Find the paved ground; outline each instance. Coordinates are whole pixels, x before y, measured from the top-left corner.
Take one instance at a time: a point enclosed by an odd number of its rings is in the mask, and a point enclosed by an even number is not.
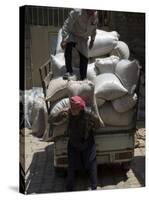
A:
[[[26,193],[29,194],[40,193],[61,192],[65,192],[65,188],[66,174],[57,174],[54,169],[53,162],[53,143],[49,143],[40,141],[40,139],[32,135],[30,130],[26,129],[23,135],[22,133],[20,139],[20,144],[24,144],[23,143],[24,139],[26,144],[25,148],[21,145],[22,149],[20,158],[22,163],[25,157],[25,167],[26,179],[25,177],[26,185]],[[98,190],[108,189],[127,188],[132,188],[143,187],[145,184],[145,155],[144,142],[140,141],[143,140],[142,135],[145,131],[141,123],[140,127],[140,133],[137,139],[135,151],[135,156],[129,171],[125,171],[121,166],[117,165],[112,166],[102,165],[98,166]],[[85,174],[82,173],[77,175],[76,182],[76,190],[78,191],[85,190],[89,190],[89,182]]]

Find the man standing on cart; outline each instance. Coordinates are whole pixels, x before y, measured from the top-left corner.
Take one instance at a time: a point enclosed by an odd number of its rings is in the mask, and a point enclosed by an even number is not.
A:
[[[98,22],[98,17],[97,12],[96,10],[82,9],[75,9],[70,12],[70,13],[68,18],[66,19],[62,28],[62,39],[61,46],[65,51],[65,59],[66,71],[67,71],[63,78],[65,79],[69,79],[69,77],[73,75],[72,62],[72,48],[76,48],[78,51],[80,58],[80,79],[82,80],[86,78],[88,61],[88,45],[89,35],[90,37],[89,48],[90,50],[93,46],[96,34],[96,30]]]

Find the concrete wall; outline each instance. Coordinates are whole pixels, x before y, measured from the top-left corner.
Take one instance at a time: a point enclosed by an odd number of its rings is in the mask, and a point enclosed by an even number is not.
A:
[[[111,12],[111,19],[110,28],[111,30],[115,29],[120,35],[120,40],[121,40],[127,43],[130,49],[131,57],[134,58],[138,59],[143,68],[144,72],[145,70],[145,13],[141,13],[125,12]]]
[[[33,84],[32,83],[32,76],[31,61],[31,38],[30,27],[29,25],[25,25],[25,66],[24,70],[26,71],[24,71],[25,77],[25,89],[31,89]]]
[[[39,72],[39,67],[43,64],[49,59],[50,55],[50,54],[54,54],[54,49],[55,47],[56,49],[56,45],[54,45],[56,43],[58,30],[60,29],[60,27],[48,26],[27,25],[26,25],[25,34],[25,73],[25,89],[30,89],[33,87],[41,87],[41,82]]]
[[[145,62],[145,13],[121,12],[111,12],[110,29],[112,30],[116,30],[120,35],[120,39],[128,44],[130,51],[130,59],[137,59],[142,67],[141,78],[140,82],[139,95],[138,114],[137,119],[140,120],[145,120],[145,67],[146,69]]]

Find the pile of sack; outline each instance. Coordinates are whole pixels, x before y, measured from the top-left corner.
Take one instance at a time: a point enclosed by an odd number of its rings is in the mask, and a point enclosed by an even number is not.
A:
[[[100,114],[105,124],[112,126],[127,126],[134,122],[133,121],[133,120],[135,112],[135,106],[137,102],[137,95],[135,92],[139,77],[139,65],[137,61],[136,60],[132,61],[125,59],[119,60],[119,58],[113,57],[109,57],[109,59],[108,58],[102,59],[98,59],[95,64],[95,66],[100,72],[93,81],[94,81],[95,87],[95,95]],[[106,71],[106,66],[107,68],[109,67],[108,63],[110,58],[112,62],[111,63],[111,69],[113,66],[113,72],[109,72],[109,70]],[[112,61],[113,60],[117,61],[116,62]]]
[[[47,100],[49,100],[51,104],[51,111],[50,115],[60,112],[64,107],[69,107],[69,97],[75,95],[79,95],[86,100],[88,108],[94,107],[105,126],[114,126],[119,127],[132,125],[136,110],[135,106],[138,98],[136,92],[136,88],[138,83],[139,77],[140,67],[138,61],[129,59],[130,54],[128,46],[125,42],[119,40],[119,34],[115,31],[109,32],[97,30],[97,34],[95,39],[93,48],[88,52],[89,62],[87,72],[87,79],[83,81],[79,81],[79,58],[78,53],[76,49],[73,50],[73,57],[72,61],[73,69],[75,75],[71,81],[63,80],[62,76],[63,76],[66,71],[65,65],[64,52],[60,47],[61,35],[61,31],[60,29],[58,36],[56,51],[56,55],[51,55],[51,61],[53,77],[49,84],[47,91]],[[58,132],[55,134],[60,134],[60,130],[64,130],[66,127],[66,120],[62,120],[64,121],[56,124],[53,130]]]
[[[23,119],[21,119],[24,126],[23,128],[25,127],[32,130],[32,132],[35,136],[40,137],[47,136],[47,132],[49,128],[48,121],[48,115],[46,105],[44,100],[43,89],[39,87],[33,87],[32,89],[23,91],[20,91],[20,102],[23,106],[22,110],[23,114]]]

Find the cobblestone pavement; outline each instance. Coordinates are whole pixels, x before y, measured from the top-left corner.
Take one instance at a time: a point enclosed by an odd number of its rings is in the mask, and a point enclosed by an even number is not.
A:
[[[26,194],[42,193],[61,192],[65,192],[66,173],[61,174],[57,174],[54,169],[53,162],[54,158],[53,157],[53,143],[50,143],[42,141],[38,138],[32,135],[30,130],[26,129],[23,135],[21,134],[20,140],[20,144],[23,144],[23,140],[25,139],[25,148],[21,152],[20,158],[22,163],[25,155],[25,169],[26,177],[25,175],[26,187]],[[142,147],[136,146],[135,151],[135,156],[132,162],[131,167],[127,172],[119,165],[102,165],[98,166],[98,190],[110,189],[127,188],[134,188],[143,187],[145,184],[145,150],[143,145],[140,146]],[[77,176],[76,181],[76,191],[89,190],[89,182],[87,178],[83,172]],[[20,145],[21,148],[24,145]]]

